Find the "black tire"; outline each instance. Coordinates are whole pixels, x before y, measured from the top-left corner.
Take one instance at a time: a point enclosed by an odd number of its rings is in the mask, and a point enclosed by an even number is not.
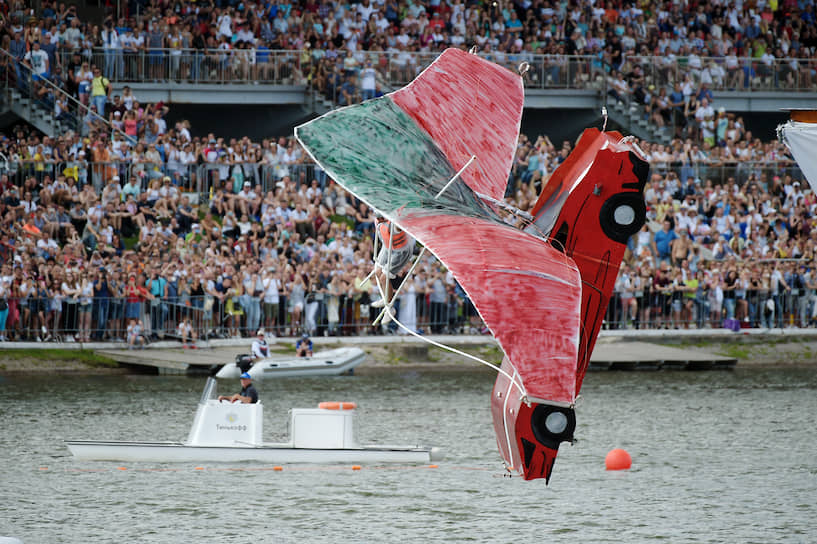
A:
[[[642,194],[633,192],[625,192],[612,195],[601,207],[599,219],[602,230],[610,239],[622,244],[626,244],[629,238],[640,230],[645,223],[646,215],[646,207]]]

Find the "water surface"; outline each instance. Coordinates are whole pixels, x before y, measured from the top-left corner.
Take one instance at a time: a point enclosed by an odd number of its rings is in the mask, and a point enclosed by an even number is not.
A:
[[[286,439],[286,411],[292,407],[311,407],[324,400],[353,400],[359,402],[359,435],[363,443],[439,445],[448,455],[438,468],[416,467],[285,467],[280,473],[260,464],[235,465],[127,464],[75,461],[64,446],[64,439],[180,440],[186,437],[204,380],[198,378],[141,376],[0,378],[0,534],[20,537],[26,544],[60,542],[213,542],[229,538],[231,543],[362,542],[709,542],[808,542],[817,540],[817,438],[814,433],[817,410],[817,373],[809,369],[738,369],[732,372],[591,373],[586,380],[578,408],[577,444],[562,447],[550,485],[504,477],[490,420],[489,399],[493,378],[488,372],[397,372],[353,377],[267,381],[257,384],[265,407],[265,436],[270,441]],[[615,446],[627,449],[633,457],[632,471],[605,472],[604,455]]]

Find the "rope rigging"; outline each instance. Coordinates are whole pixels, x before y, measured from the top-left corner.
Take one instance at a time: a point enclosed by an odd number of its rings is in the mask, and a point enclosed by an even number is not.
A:
[[[393,300],[398,296],[424,255],[427,248],[423,247],[398,288],[393,294],[391,300],[388,299],[384,288],[376,274],[374,276],[378,292],[385,302],[384,307],[373,322],[373,326],[380,324],[387,312],[394,323],[407,333],[431,345],[454,353],[493,369],[508,378],[513,386],[517,387],[524,399],[528,396],[521,378],[515,370],[513,376],[498,366],[485,360],[419,334],[404,325],[393,312]],[[392,248],[390,243],[387,248],[388,254],[388,261],[390,264]],[[375,249],[378,244],[375,240]]]

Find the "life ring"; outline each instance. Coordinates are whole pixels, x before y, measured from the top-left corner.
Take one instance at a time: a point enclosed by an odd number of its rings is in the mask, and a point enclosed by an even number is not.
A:
[[[318,408],[322,409],[331,410],[354,410],[357,406],[355,402],[322,402],[318,404]]]

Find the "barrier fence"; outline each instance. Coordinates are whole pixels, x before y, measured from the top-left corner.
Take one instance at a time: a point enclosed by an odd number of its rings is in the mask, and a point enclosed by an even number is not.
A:
[[[101,68],[108,79],[123,83],[151,81],[173,81],[191,83],[257,83],[281,85],[313,82],[323,58],[344,64],[336,72],[341,76],[358,75],[369,66],[375,70],[378,82],[387,87],[404,86],[436,59],[439,53],[399,51],[328,51],[316,49],[302,50],[274,50],[241,46],[233,49],[145,49],[97,48],[82,51],[83,58]],[[602,88],[601,78],[613,69],[628,69],[637,64],[645,70],[645,84],[660,86],[681,82],[689,75],[696,83],[706,81],[712,90],[769,91],[793,92],[812,90],[817,83],[815,58],[774,59],[764,60],[752,57],[649,56],[625,55],[623,64],[612,66],[602,53],[587,55],[508,53],[497,51],[479,51],[480,55],[515,72],[524,61],[530,66],[524,84],[529,88],[566,88],[571,89]],[[61,51],[63,66],[67,66],[74,51]],[[335,72],[331,70],[321,75],[330,76]]]
[[[42,183],[47,175],[52,180],[61,174],[72,178],[78,189],[89,183],[99,192],[115,174],[119,176],[122,187],[132,178],[136,179],[142,192],[147,191],[154,180],[160,181],[165,176],[171,177],[173,184],[183,190],[200,194],[200,202],[206,202],[212,190],[222,186],[234,193],[239,192],[246,180],[254,186],[259,184],[264,192],[274,190],[277,182],[286,176],[299,184],[309,184],[315,178],[323,188],[327,180],[326,173],[316,164],[309,162],[286,164],[276,164],[244,162],[209,162],[185,164],[168,162],[156,163],[125,161],[93,162],[74,160],[9,160],[0,162],[0,174],[8,174],[10,183],[23,188],[27,179],[33,178]],[[690,177],[723,185],[732,182],[743,185],[751,178],[761,184],[767,184],[776,176],[791,175],[793,179],[803,180],[803,174],[797,164],[789,160],[712,163],[702,160],[689,162],[651,162],[651,172],[664,175],[673,171],[683,183]],[[766,186],[759,189],[770,189]]]
[[[318,336],[349,336],[402,333],[394,323],[372,327],[381,308],[372,307],[368,294],[340,295],[313,293],[297,303],[282,295],[277,302],[266,302],[263,298],[244,295],[236,297],[182,295],[162,298],[42,297],[10,297],[0,300],[0,338],[5,341],[83,342],[94,341],[116,341],[132,343],[138,334],[148,342],[159,339],[198,341],[216,338],[253,337],[259,327],[280,337],[295,336],[305,331]],[[792,289],[778,292],[748,289],[719,299],[713,291],[702,289],[692,292],[668,289],[613,293],[606,315],[603,329],[712,328],[774,328],[814,326],[817,313],[817,296],[814,289]],[[404,325],[425,334],[488,334],[487,330],[468,300],[452,294],[437,303],[424,294],[399,296],[395,304],[396,315]]]
[[[90,183],[98,193],[115,176],[120,177],[120,185],[124,186],[132,177],[137,181],[141,192],[146,192],[154,181],[160,182],[164,176],[169,176],[175,186],[185,191],[199,194],[202,202],[206,202],[212,190],[222,186],[232,193],[238,193],[247,181],[254,186],[260,185],[264,192],[274,190],[277,182],[287,176],[296,182],[309,184],[315,178],[324,187],[327,175],[314,163],[275,164],[242,162],[191,163],[187,164],[166,162],[162,163],[124,161],[93,162],[69,159],[65,160],[14,160],[0,161],[0,174],[7,174],[10,182],[16,186],[23,188],[27,179],[33,178],[40,184],[47,177],[54,181],[59,174],[70,178],[68,192],[73,192],[70,186],[75,185],[78,190]]]

